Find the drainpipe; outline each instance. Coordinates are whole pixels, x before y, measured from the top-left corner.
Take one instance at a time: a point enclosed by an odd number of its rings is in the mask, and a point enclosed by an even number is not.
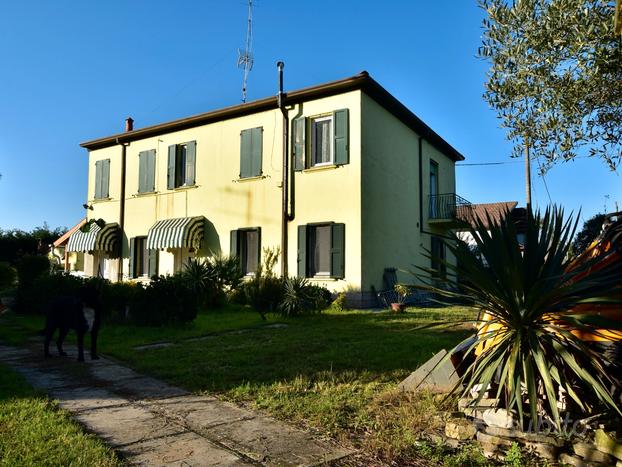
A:
[[[422,162],[423,158],[422,151],[422,145],[423,137],[419,136],[418,144],[419,166],[419,197],[420,203],[419,222],[420,232],[423,233],[423,193],[422,180],[423,182],[422,171],[423,164]]]
[[[119,283],[123,281],[123,243],[124,231],[125,209],[126,162],[126,150],[128,143],[120,143],[118,136],[116,139],[116,143],[121,145],[121,177],[120,200],[119,223],[120,228],[119,233],[120,237],[119,246],[118,275],[117,279]],[[128,132],[133,130],[133,119],[129,116],[125,122],[125,131]]]
[[[289,120],[284,101],[286,96],[283,91],[283,74],[284,62],[280,61],[277,63],[278,75],[278,89],[277,100],[278,106],[282,113],[283,117],[283,154],[282,177],[282,198],[281,221],[281,276],[286,277],[288,274],[288,224],[290,217],[288,212],[289,200],[289,155],[288,148],[289,138],[288,134]]]

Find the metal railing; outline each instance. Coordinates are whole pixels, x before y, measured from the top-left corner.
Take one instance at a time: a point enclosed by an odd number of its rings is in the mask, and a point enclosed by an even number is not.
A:
[[[454,193],[444,193],[446,194],[433,195],[429,195],[429,203],[428,218],[431,220],[453,220],[458,219],[467,220],[471,218],[472,204],[467,200]]]

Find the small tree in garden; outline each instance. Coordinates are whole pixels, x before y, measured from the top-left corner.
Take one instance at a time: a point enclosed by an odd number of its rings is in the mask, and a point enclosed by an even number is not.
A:
[[[470,231],[488,267],[483,267],[481,260],[466,243],[455,237],[445,245],[457,259],[457,264],[445,263],[452,276],[469,277],[458,293],[430,285],[429,289],[444,297],[468,299],[490,319],[479,322],[480,331],[473,340],[467,340],[455,348],[466,346],[467,354],[476,356],[470,364],[466,358],[461,379],[465,396],[476,387],[479,401],[489,389],[504,407],[517,410],[521,422],[527,412],[533,421],[543,414],[550,418],[556,427],[560,429],[560,416],[557,402],[560,389],[564,391],[568,400],[584,413],[591,413],[597,408],[606,408],[622,416],[622,411],[612,394],[621,389],[620,375],[602,351],[576,336],[590,334],[598,336],[602,329],[622,331],[622,322],[608,319],[593,312],[594,307],[621,307],[622,287],[622,261],[619,244],[609,250],[610,262],[595,258],[576,263],[569,253],[577,222],[564,218],[563,211],[553,208],[542,214],[528,212],[524,249],[518,244],[515,226],[510,216],[504,216],[498,222],[477,220]]]

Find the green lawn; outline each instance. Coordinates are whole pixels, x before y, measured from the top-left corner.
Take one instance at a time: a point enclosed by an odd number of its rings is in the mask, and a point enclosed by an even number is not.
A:
[[[218,393],[222,398],[263,410],[275,416],[352,444],[369,455],[385,461],[406,462],[423,455],[429,458],[429,447],[418,447],[414,442],[423,432],[433,430],[439,423],[432,415],[438,410],[439,402],[430,395],[411,396],[398,393],[395,385],[438,350],[451,347],[472,332],[468,329],[451,327],[422,329],[422,325],[441,320],[447,321],[473,316],[473,310],[459,307],[418,309],[413,308],[402,314],[362,311],[337,312],[329,311],[320,315],[289,319],[269,315],[265,322],[255,313],[246,309],[231,307],[227,309],[203,313],[191,324],[161,328],[140,328],[128,326],[105,326],[100,333],[100,351],[126,362],[132,367],[197,392]],[[0,328],[0,339],[18,343],[42,328],[42,318],[12,315],[9,322],[24,329]],[[158,342],[174,342],[173,346],[136,351],[135,346]],[[201,340],[186,340],[204,336]]]
[[[0,364],[0,466],[47,466],[68,465],[91,466],[118,466],[122,465],[113,452],[94,436],[84,433],[79,426],[74,423],[64,411],[60,410],[50,401],[33,390],[21,376],[6,366]]]

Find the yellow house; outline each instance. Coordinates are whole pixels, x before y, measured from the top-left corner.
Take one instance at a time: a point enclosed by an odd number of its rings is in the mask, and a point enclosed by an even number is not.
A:
[[[127,122],[126,132],[82,143],[89,156],[87,215],[91,229],[87,232],[77,231],[70,242],[73,250],[85,252],[84,266],[86,275],[100,275],[113,280],[141,280],[156,274],[170,274],[181,270],[188,258],[222,253],[239,255],[243,272],[253,274],[265,248],[278,248],[281,254],[279,264],[281,274],[300,275],[333,291],[348,290],[353,301],[360,306],[374,304],[375,292],[387,288],[387,274],[416,266],[440,268],[423,255],[427,249],[444,255],[438,236],[451,227],[460,203],[466,202],[455,194],[455,162],[465,158],[367,74],[363,72],[348,78],[149,127],[133,130],[131,118]]]

